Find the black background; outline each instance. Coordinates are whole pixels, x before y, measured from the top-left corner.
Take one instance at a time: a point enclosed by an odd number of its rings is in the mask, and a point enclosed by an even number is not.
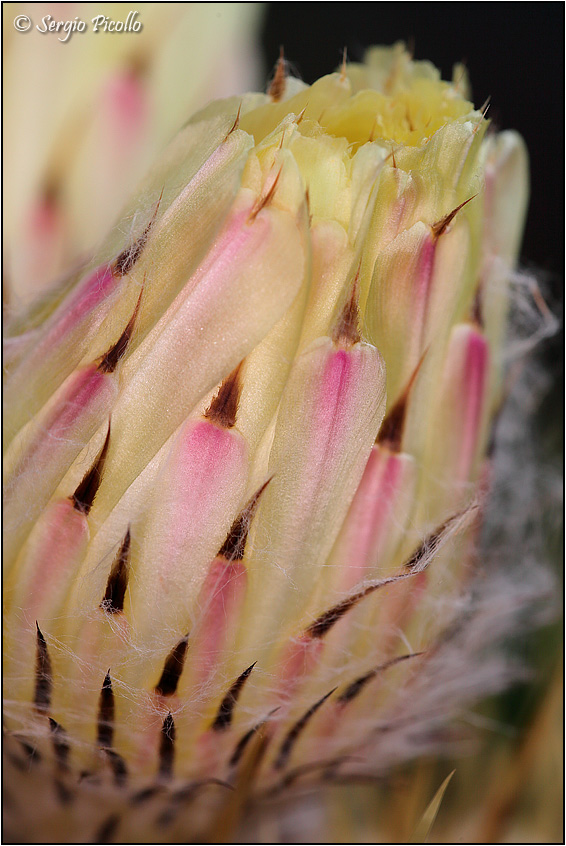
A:
[[[500,129],[513,128],[522,134],[530,151],[532,187],[531,202],[523,249],[523,260],[551,273],[560,274],[563,260],[564,132],[564,5],[560,2],[486,3],[379,3],[269,3],[263,33],[263,45],[267,66],[274,64],[282,44],[286,56],[307,84],[340,65],[344,46],[353,62],[362,60],[365,48],[374,44],[391,44],[398,40],[414,43],[415,59],[430,59],[449,80],[455,62],[464,61],[469,71],[475,104],[479,108],[490,95],[491,101],[488,116]]]
[[[362,61],[365,48],[374,44],[391,44],[399,40],[413,44],[415,59],[428,59],[441,69],[443,78],[450,80],[454,63],[464,61],[470,76],[474,102],[478,108],[491,96],[488,116],[498,129],[516,129],[523,135],[530,153],[531,197],[521,257],[522,266],[536,270],[552,310],[563,316],[564,286],[564,5],[560,2],[396,3],[316,2],[268,3],[262,38],[266,67],[274,66],[281,45],[297,74],[308,83],[340,66],[344,46],[351,61]],[[554,388],[545,401],[544,418],[550,412],[555,433],[557,419],[563,420],[563,332],[559,332],[540,352],[556,376]]]

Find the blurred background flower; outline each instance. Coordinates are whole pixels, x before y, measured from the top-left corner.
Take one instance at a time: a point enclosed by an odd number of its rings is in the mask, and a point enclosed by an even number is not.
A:
[[[4,137],[4,216],[6,293],[14,310],[24,309],[38,294],[50,290],[61,274],[91,253],[121,211],[124,204],[161,149],[191,114],[210,100],[264,85],[257,31],[264,9],[260,3],[151,3],[141,5],[137,17],[142,26],[138,32],[95,31],[91,21],[95,15],[103,15],[113,21],[126,21],[129,8],[122,3],[17,3],[3,7],[5,40]],[[88,23],[86,32],[38,32],[52,21],[74,22],[77,18]],[[30,18],[33,26],[26,34],[17,30],[13,21],[24,14]]]
[[[191,114],[210,99],[265,87],[265,68],[273,67],[281,43],[298,73],[309,83],[339,63],[344,45],[351,60],[361,60],[366,45],[414,39],[415,56],[431,59],[448,77],[454,61],[467,60],[477,105],[492,96],[491,118],[499,128],[513,127],[523,134],[531,155],[532,196],[523,250],[523,264],[540,268],[552,307],[561,308],[563,220],[561,187],[563,183],[562,44],[564,10],[560,4],[543,3],[533,15],[510,15],[504,4],[459,4],[448,16],[444,4],[330,4],[322,11],[319,4],[248,3],[142,4],[138,15],[144,26],[140,33],[73,33],[66,44],[58,42],[56,33],[17,32],[12,23],[17,15],[29,15],[35,25],[47,14],[58,20],[91,20],[96,13],[124,21],[130,8],[122,4],[21,4],[4,4],[4,212],[5,304],[11,314],[24,312],[36,298],[49,293],[68,269],[88,258],[159,151]],[[316,805],[307,796],[287,819],[276,813],[251,822],[261,842],[309,840],[406,842],[442,780],[456,766],[431,837],[437,842],[545,842],[561,840],[562,692],[560,633],[555,623],[516,641],[513,648],[532,672],[528,681],[462,715],[463,723],[474,726],[481,740],[471,756],[426,759],[399,772],[387,785],[330,786]],[[516,411],[531,405],[530,426],[509,446],[529,449],[528,478],[505,476],[503,506],[522,515],[537,499],[545,514],[531,513],[535,548],[550,561],[560,562],[559,467],[562,451],[561,334],[556,334],[539,356],[555,381],[541,384],[540,369],[507,413],[507,425]]]

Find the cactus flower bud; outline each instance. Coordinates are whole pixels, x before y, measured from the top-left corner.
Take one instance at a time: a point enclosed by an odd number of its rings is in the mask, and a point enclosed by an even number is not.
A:
[[[407,733],[416,720],[422,732],[450,716],[419,708],[423,692],[433,687],[462,585],[470,576],[490,426],[501,388],[501,353],[507,310],[506,277],[517,258],[527,190],[525,148],[515,134],[488,135],[488,122],[454,82],[444,82],[430,63],[416,62],[399,46],[369,51],[365,64],[351,64],[309,86],[289,77],[282,57],[268,92],[213,102],[190,120],[164,153],[89,267],[67,283],[49,305],[38,305],[7,325],[5,499],[5,725],[10,797],[7,824],[14,837],[31,840],[48,830],[54,840],[215,840],[222,819],[233,835],[245,808],[292,795],[297,785],[380,774],[412,753]],[[459,704],[482,690],[459,682]]]

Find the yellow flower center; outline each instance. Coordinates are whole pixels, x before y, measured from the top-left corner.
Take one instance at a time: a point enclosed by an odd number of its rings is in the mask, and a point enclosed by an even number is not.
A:
[[[441,127],[470,113],[474,106],[459,95],[450,83],[424,79],[416,79],[411,82],[408,88],[389,95],[373,90],[360,91],[343,104],[324,113],[319,122],[329,135],[346,138],[353,146],[354,150],[368,141],[387,141],[408,146],[422,146]]]

